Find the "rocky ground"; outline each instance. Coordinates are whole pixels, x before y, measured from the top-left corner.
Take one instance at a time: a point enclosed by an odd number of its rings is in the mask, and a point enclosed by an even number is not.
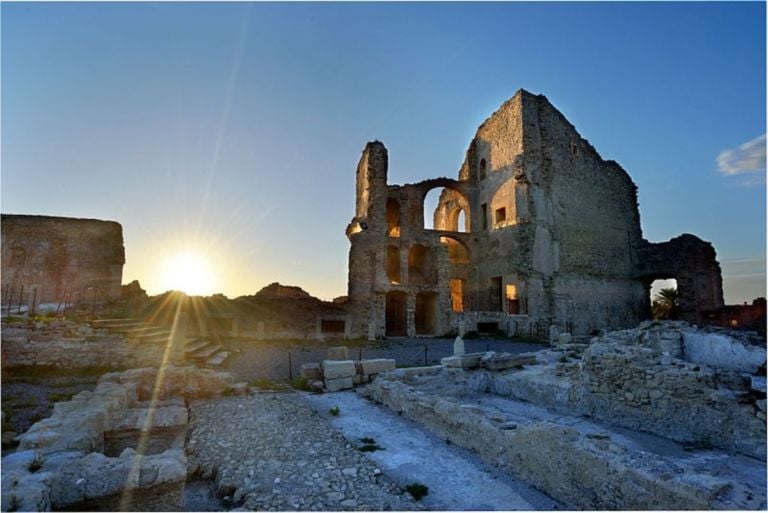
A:
[[[422,510],[427,509],[401,489],[355,446],[333,429],[321,414],[311,409],[294,394],[261,393],[252,395],[195,401],[191,404],[187,451],[190,465],[201,478],[214,479],[228,506],[267,511],[351,511]]]

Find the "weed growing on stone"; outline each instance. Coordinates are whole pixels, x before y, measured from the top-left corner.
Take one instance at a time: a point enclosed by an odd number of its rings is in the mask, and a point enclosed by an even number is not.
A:
[[[308,382],[306,378],[302,377],[296,377],[291,382],[291,387],[295,389],[305,391],[309,391],[310,387]]]
[[[339,416],[340,412],[340,408],[337,406],[335,406],[329,409],[329,413],[333,416]]]
[[[417,482],[415,482],[406,486],[406,491],[417,501],[421,500],[424,496],[428,495],[428,491],[429,491],[427,486]]]

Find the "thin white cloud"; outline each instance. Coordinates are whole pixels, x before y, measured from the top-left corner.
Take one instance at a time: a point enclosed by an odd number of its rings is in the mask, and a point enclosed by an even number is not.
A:
[[[721,151],[716,160],[720,172],[728,176],[749,174],[747,175],[759,174],[764,176],[766,169],[766,134],[762,135],[739,146],[738,148],[728,149]]]

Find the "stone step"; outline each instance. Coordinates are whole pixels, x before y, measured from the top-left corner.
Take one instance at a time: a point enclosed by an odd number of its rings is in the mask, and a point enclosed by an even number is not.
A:
[[[209,343],[209,344],[191,354],[188,354],[188,357],[195,359],[206,359],[212,356],[216,352],[221,350],[221,346],[217,344]]]
[[[154,327],[150,326],[141,326],[143,327],[138,327],[121,331],[126,337],[139,338],[146,336],[155,336],[160,335],[167,336],[170,334],[170,330],[163,328]]]
[[[142,328],[146,328],[145,324],[141,322],[134,323],[128,323],[117,325],[111,325],[106,327],[110,332],[123,334],[134,330]]]
[[[108,327],[114,325],[120,325],[135,322],[140,322],[135,319],[125,318],[114,318],[110,319],[95,319],[91,321],[91,325],[95,327]]]
[[[140,344],[166,344],[171,340],[170,334],[166,335],[161,335],[141,337],[137,337],[137,341],[138,339]]]
[[[209,341],[202,339],[189,339],[185,344],[184,349],[185,353],[193,353],[199,350],[208,345],[209,345]]]
[[[229,354],[227,351],[218,351],[214,356],[210,358],[205,362],[207,366],[214,367],[221,365],[224,361],[228,358]]]

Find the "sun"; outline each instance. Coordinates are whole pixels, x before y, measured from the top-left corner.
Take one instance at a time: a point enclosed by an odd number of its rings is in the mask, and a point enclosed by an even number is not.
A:
[[[193,251],[184,251],[166,257],[162,263],[159,276],[163,290],[176,290],[184,292],[189,295],[209,295],[214,293],[215,279],[213,268],[207,258],[201,254]]]

